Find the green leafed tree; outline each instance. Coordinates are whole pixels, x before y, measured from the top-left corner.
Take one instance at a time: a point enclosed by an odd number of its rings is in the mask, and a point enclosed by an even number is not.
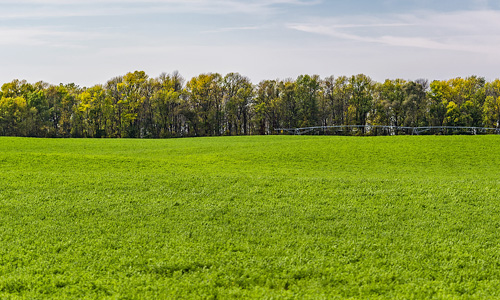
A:
[[[374,91],[375,85],[371,78],[363,74],[359,74],[351,77],[349,81],[350,98],[348,112],[349,110],[349,124],[358,125],[366,125],[370,111],[372,110],[373,100]]]
[[[19,96],[15,97],[2,97],[0,100],[0,126],[1,134],[7,136],[26,136],[27,106],[26,100],[22,97]]]
[[[153,115],[153,121],[156,132],[155,137],[171,137],[182,136],[186,134],[185,130],[186,120],[185,114],[189,111],[186,101],[184,100],[186,92],[183,90],[184,80],[177,71],[171,74],[161,74],[157,80],[160,86],[159,88],[155,90],[151,100]]]
[[[225,134],[236,135],[246,135],[250,132],[249,124],[251,103],[253,98],[253,87],[249,78],[237,73],[228,73],[223,79],[222,83],[224,100],[223,101],[225,118],[224,119],[224,128]]]
[[[260,135],[268,134],[272,134],[274,130],[283,126],[283,115],[284,113],[282,97],[280,96],[282,84],[275,80],[264,80],[259,83],[256,88],[256,94],[254,100],[254,105],[253,107],[255,115],[254,121],[256,125],[257,131]]]
[[[446,81],[433,81],[430,85],[430,90],[428,93],[429,101],[428,112],[427,110],[428,116],[429,125],[434,126],[443,126],[447,114],[448,108],[447,109],[448,104],[451,100],[451,88]]]
[[[495,81],[490,82],[485,85],[485,93],[486,97],[485,101],[483,105],[483,120],[486,126],[494,128],[500,128],[500,79],[493,80]]]
[[[319,108],[318,108],[320,96],[321,88],[321,81],[318,75],[309,76],[311,75],[302,75],[297,78],[295,88],[295,95],[297,106],[298,106],[297,117],[298,126],[300,127],[317,126],[319,121]]]
[[[222,122],[222,117],[223,89],[222,85],[223,79],[221,75],[216,73],[211,73],[207,74],[202,74],[196,77],[194,77],[187,83],[186,88],[188,95],[190,114],[187,115],[189,124],[193,135],[198,136],[209,136],[220,135],[223,133]]]
[[[419,80],[407,82],[404,87],[405,97],[403,104],[403,109],[405,112],[405,117],[403,121],[403,126],[415,127],[427,125],[426,113],[428,104],[428,101],[426,93],[429,86],[427,80],[419,79]]]

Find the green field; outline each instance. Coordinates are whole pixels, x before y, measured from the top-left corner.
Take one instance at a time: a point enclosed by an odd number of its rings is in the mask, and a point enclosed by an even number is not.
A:
[[[137,299],[193,298],[328,299],[342,298],[365,299],[391,298],[410,299],[483,299],[500,298],[500,136],[414,136],[368,137],[254,136],[157,140],[129,140],[0,138],[0,299],[82,298]]]

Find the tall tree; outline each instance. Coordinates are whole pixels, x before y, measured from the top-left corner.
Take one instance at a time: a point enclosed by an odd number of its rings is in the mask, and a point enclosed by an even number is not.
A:
[[[450,101],[451,97],[451,89],[446,81],[436,81],[431,82],[430,87],[428,94],[429,103],[428,112],[428,117],[429,125],[434,126],[443,126],[447,112],[448,108],[447,107]]]
[[[25,136],[26,134],[27,105],[26,100],[22,97],[19,96],[15,97],[4,97],[0,98],[0,134],[8,136]]]
[[[394,80],[386,80],[380,87],[380,98],[381,103],[385,110],[387,117],[388,125],[395,126],[401,126],[406,118],[406,112],[404,108],[404,102],[406,98],[406,94],[404,88],[407,83],[404,79],[396,79]]]
[[[280,81],[279,85],[281,102],[283,106],[284,113],[283,120],[283,127],[291,128],[298,127],[300,115],[299,114],[299,105],[296,99],[296,82],[291,79],[285,79],[287,80]]]
[[[405,112],[405,118],[403,121],[403,126],[415,127],[427,125],[426,117],[427,101],[427,97],[426,93],[429,86],[427,80],[416,80],[407,82],[404,87],[405,97],[403,104],[403,109]]]
[[[194,132],[194,136],[206,136],[221,135],[223,130],[221,126],[222,120],[222,100],[223,96],[222,89],[222,75],[215,73],[210,73],[208,74],[202,74],[196,77],[194,77],[187,83],[186,88],[188,94],[190,109],[192,114],[188,115],[189,122]]]
[[[302,75],[297,78],[295,88],[295,93],[296,101],[298,105],[298,126],[303,127],[314,126],[318,125],[319,117],[319,113],[318,104],[320,96],[321,88],[321,83],[318,75],[309,76],[311,75]]]
[[[123,77],[123,81],[117,85],[118,93],[119,91],[119,100],[117,104],[120,108],[120,118],[121,132],[124,137],[142,137],[141,126],[141,119],[138,117],[141,110],[142,106],[148,95],[147,85],[148,75],[143,71],[136,71],[132,73],[128,73]]]
[[[160,88],[156,90],[152,98],[152,108],[154,112],[154,120],[156,131],[156,137],[169,137],[182,136],[186,134],[185,129],[186,120],[183,112],[188,111],[187,105],[183,99],[186,92],[183,90],[184,80],[177,71],[171,74],[161,74],[157,80],[160,84]]]
[[[106,126],[107,118],[110,114],[107,112],[109,104],[106,101],[106,93],[101,85],[96,85],[81,92],[78,96],[78,110],[81,114],[83,126],[83,137],[102,137],[106,136]]]
[[[350,78],[349,84],[349,88],[351,93],[351,97],[349,103],[349,113],[351,124],[360,125],[366,125],[369,113],[372,108],[373,102],[373,93],[375,85],[371,78],[363,74],[359,74]]]
[[[76,97],[80,92],[80,88],[74,84],[69,84],[65,85],[61,84],[56,86],[52,85],[49,86],[41,92],[33,92],[28,97],[28,102],[33,111],[37,111],[38,114],[42,119],[44,135],[52,137],[68,137],[73,135],[75,128],[81,126],[80,121],[75,118],[76,106]],[[73,136],[81,136],[79,133]]]
[[[485,93],[486,97],[485,102],[483,105],[483,120],[486,126],[496,128],[500,128],[500,80],[498,78],[492,82],[486,84],[485,89]]]
[[[283,109],[283,104],[282,99],[280,96],[280,88],[281,86],[279,82],[275,80],[264,80],[259,83],[256,88],[256,93],[254,101],[255,122],[258,129],[258,133],[262,135],[273,133],[276,128],[282,127]]]
[[[238,73],[229,73],[224,77],[222,85],[223,85],[224,101],[223,99],[225,115],[225,126],[224,126],[226,133],[233,135],[241,135],[239,134],[247,135],[249,132],[249,125],[250,107],[253,96],[253,87],[248,77],[243,76]]]

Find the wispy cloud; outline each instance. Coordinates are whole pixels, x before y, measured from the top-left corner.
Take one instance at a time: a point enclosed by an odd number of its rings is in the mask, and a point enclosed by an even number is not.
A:
[[[145,4],[150,3],[173,4],[177,3],[198,4],[202,5],[213,4],[217,5],[224,4],[236,3],[236,2],[260,5],[262,6],[280,4],[308,5],[321,3],[323,1],[317,0],[249,0],[245,1],[241,0],[0,0],[0,4],[30,4],[53,5],[68,5],[91,4],[99,3],[100,4],[109,3]]]
[[[219,28],[211,30],[205,30],[201,32],[203,33],[222,33],[226,32],[243,31],[250,31],[261,30],[265,28],[264,26],[245,26],[241,27],[227,27]]]
[[[38,45],[75,47],[83,43],[77,39],[97,40],[102,35],[106,35],[125,44],[132,39],[145,41],[145,36],[155,31],[161,34],[161,38],[181,39],[188,40],[192,38],[192,33],[219,33],[241,31],[253,31],[265,28],[262,19],[254,26],[254,16],[258,15],[278,13],[290,6],[298,7],[319,4],[319,0],[176,0],[14,0],[0,0],[0,20],[13,20],[13,26],[0,27],[0,45]],[[153,15],[163,14],[167,15],[182,13],[190,15],[220,15],[229,14],[233,19],[235,15],[242,15],[238,20],[221,22],[207,22],[212,16],[197,16],[191,21],[186,18],[186,22],[169,23],[169,18],[159,18]],[[92,26],[81,27],[87,17],[105,17],[107,16],[130,16],[134,19],[128,22],[112,20],[114,28],[109,27],[110,21],[103,18],[97,21],[92,20]],[[144,22],[137,20],[152,21],[155,26],[147,28]],[[175,27],[184,32],[182,35],[168,30]],[[246,19],[247,26],[242,26],[239,19]],[[101,47],[101,44],[94,43],[94,46]],[[127,35],[127,37],[117,36],[117,34]],[[43,27],[48,25],[53,25],[53,27]],[[182,27],[190,28],[182,30]]]
[[[252,0],[248,1],[240,0],[145,0],[141,1],[137,0],[75,0],[71,1],[61,0],[0,0],[0,4],[6,5],[0,13],[0,17],[4,19],[39,18],[88,16],[122,15],[137,14],[162,13],[186,13],[209,14],[231,14],[235,13],[248,14],[266,14],[280,12],[280,7],[287,6],[303,6],[320,4],[321,0]],[[32,5],[32,7],[26,7],[26,5]]]
[[[92,32],[74,32],[66,31],[56,28],[31,27],[19,28],[8,28],[0,27],[0,45],[19,46],[40,46],[63,47],[81,47],[82,44],[91,40],[99,39],[103,39],[107,37],[105,34]]]
[[[316,19],[309,22],[288,24],[287,28],[304,32],[329,36],[333,38],[368,43],[377,43],[392,46],[443,50],[464,51],[478,53],[496,53],[500,47],[500,36],[498,32],[500,25],[500,11],[488,10],[481,11],[464,11],[449,13],[423,12],[415,15],[389,15],[376,17],[354,16],[347,18]]]

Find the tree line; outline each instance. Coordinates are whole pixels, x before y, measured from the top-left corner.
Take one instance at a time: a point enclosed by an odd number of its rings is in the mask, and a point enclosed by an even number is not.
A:
[[[290,128],[314,126],[348,125],[431,126],[459,126],[500,128],[500,79],[488,82],[482,77],[475,76],[436,81],[393,79],[380,83],[363,74],[358,75],[321,78],[317,75],[302,75],[295,79],[275,80],[264,80],[254,86],[249,78],[237,73],[230,73],[224,76],[216,73],[201,74],[187,81],[177,72],[152,78],[143,71],[136,71],[109,80],[106,84],[89,87],[80,87],[74,84],[51,85],[45,82],[29,83],[24,80],[16,80],[2,85],[0,93],[0,136],[60,137],[161,138],[174,137],[273,134],[276,128]]]

